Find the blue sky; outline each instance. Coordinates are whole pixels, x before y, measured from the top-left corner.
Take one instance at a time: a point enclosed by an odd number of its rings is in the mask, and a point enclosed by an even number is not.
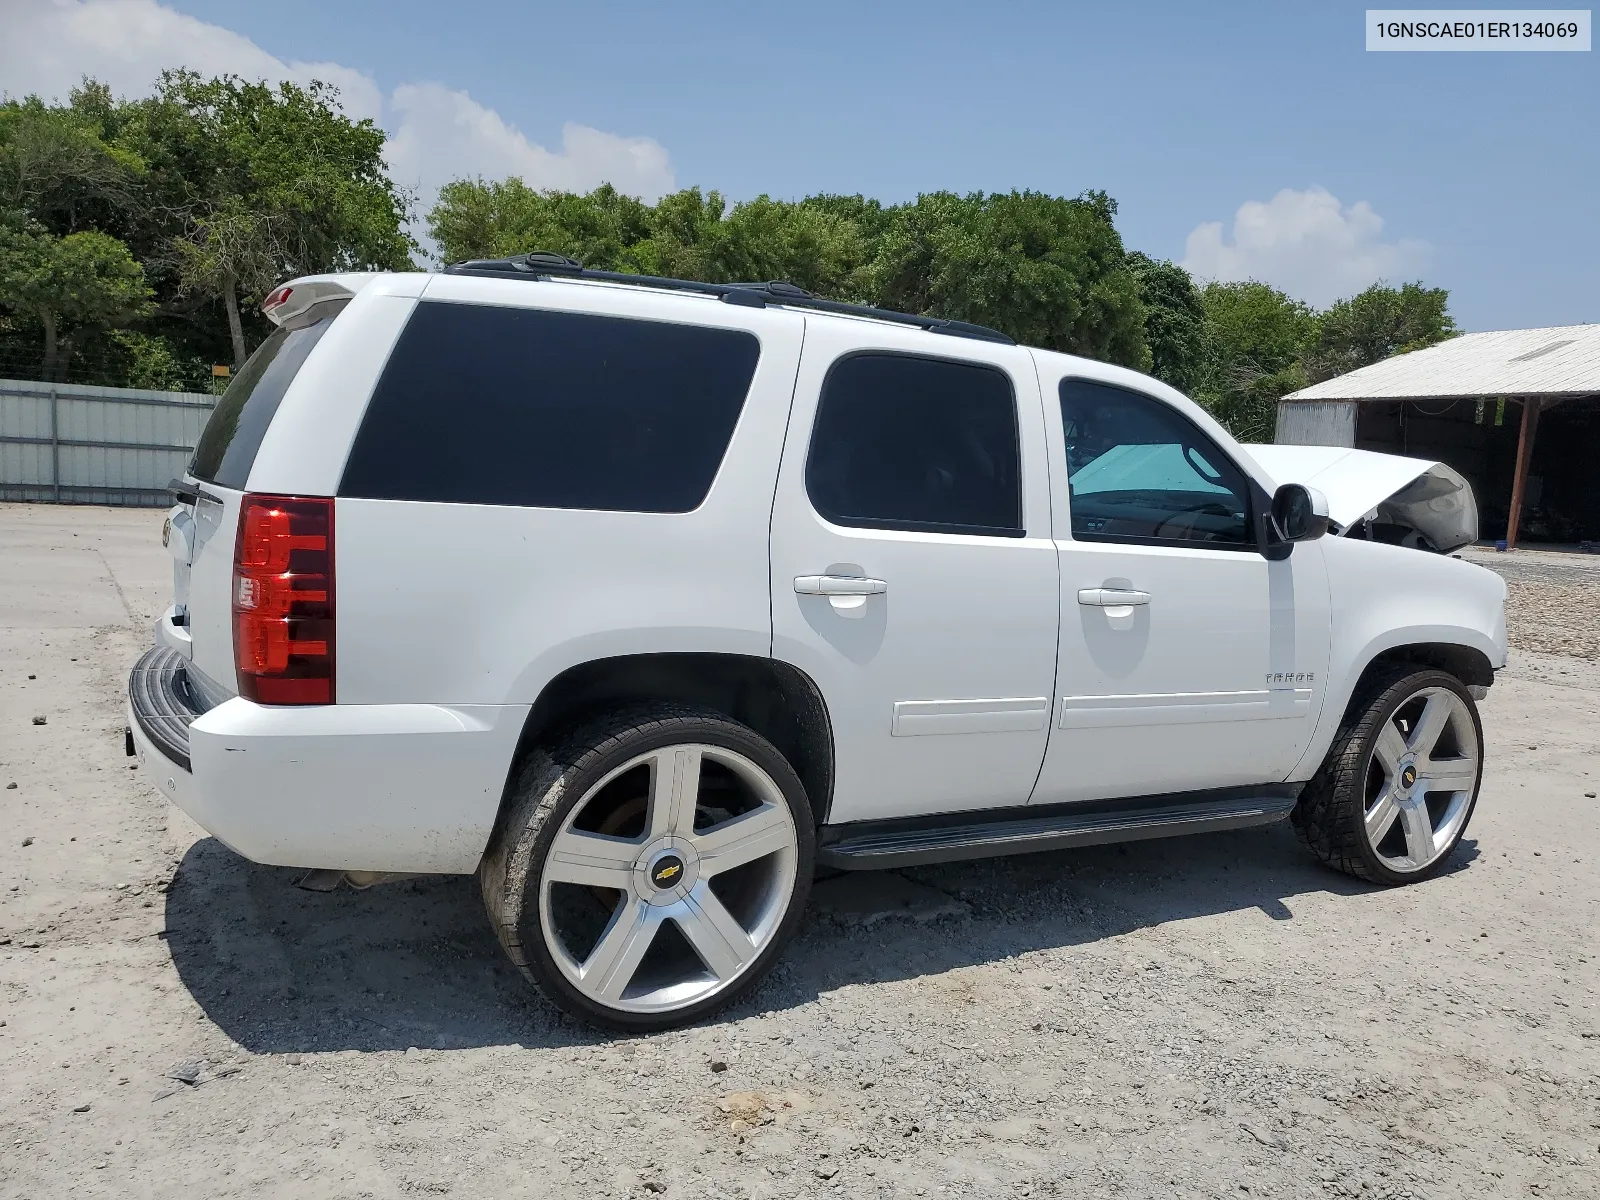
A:
[[[41,88],[39,59],[127,77],[160,53],[250,72],[248,45],[292,74],[335,63],[353,101],[391,129],[397,174],[425,192],[458,171],[521,172],[541,184],[582,187],[602,173],[641,193],[696,183],[736,198],[839,190],[901,201],[923,190],[1032,188],[1066,195],[1097,187],[1116,197],[1126,244],[1215,276],[1256,275],[1321,304],[1380,275],[1449,286],[1457,319],[1469,330],[1600,321],[1600,61],[1595,54],[1367,54],[1361,6],[1338,3],[1182,4],[710,4],[435,2],[154,0],[0,0],[6,8],[37,10],[36,38],[66,40],[46,55],[0,51],[0,89]],[[96,36],[107,14],[150,25],[152,50],[126,50],[140,35]]]

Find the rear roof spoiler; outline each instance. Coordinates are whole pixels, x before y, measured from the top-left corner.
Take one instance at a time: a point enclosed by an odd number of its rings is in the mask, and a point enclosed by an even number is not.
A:
[[[303,315],[316,305],[330,300],[349,299],[375,276],[370,273],[309,276],[292,280],[273,290],[262,302],[261,312],[276,325],[282,326]]]

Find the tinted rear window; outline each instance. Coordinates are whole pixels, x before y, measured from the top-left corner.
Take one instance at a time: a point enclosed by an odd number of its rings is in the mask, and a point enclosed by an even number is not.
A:
[[[339,492],[346,496],[459,503],[652,512],[688,512],[703,503],[725,453],[758,363],[759,342],[747,332],[613,317],[438,302],[419,304],[385,368],[353,446]]]
[[[816,510],[836,525],[920,531],[1022,536],[1019,451],[1014,395],[1008,376],[993,367],[886,353],[861,353],[843,359],[832,367],[823,386],[806,469],[807,490]]]
[[[193,477],[233,489],[243,489],[263,438],[286,391],[310,353],[335,318],[333,314],[299,328],[276,330],[255,350],[216,405],[202,433],[189,468]]]

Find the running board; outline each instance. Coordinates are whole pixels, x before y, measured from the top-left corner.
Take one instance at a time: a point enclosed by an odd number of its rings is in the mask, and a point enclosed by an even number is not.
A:
[[[1012,808],[914,818],[858,822],[822,828],[817,863],[837,869],[878,869],[1236,829],[1273,823],[1287,816],[1296,802],[1301,784],[1277,784],[1150,797],[1060,805]]]

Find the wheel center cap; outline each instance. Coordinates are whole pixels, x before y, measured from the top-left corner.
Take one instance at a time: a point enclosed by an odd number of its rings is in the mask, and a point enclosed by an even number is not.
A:
[[[1408,790],[1416,784],[1417,776],[1417,769],[1413,763],[1407,763],[1402,770],[1400,774],[1400,782],[1403,788]]]
[[[648,875],[651,883],[658,889],[663,890],[678,886],[682,881],[685,865],[682,858],[675,854],[669,853],[657,858],[649,869]]]
[[[645,902],[654,905],[669,905],[679,901],[699,880],[698,858],[693,847],[677,837],[670,836],[653,844],[636,860],[633,877],[635,894]]]

